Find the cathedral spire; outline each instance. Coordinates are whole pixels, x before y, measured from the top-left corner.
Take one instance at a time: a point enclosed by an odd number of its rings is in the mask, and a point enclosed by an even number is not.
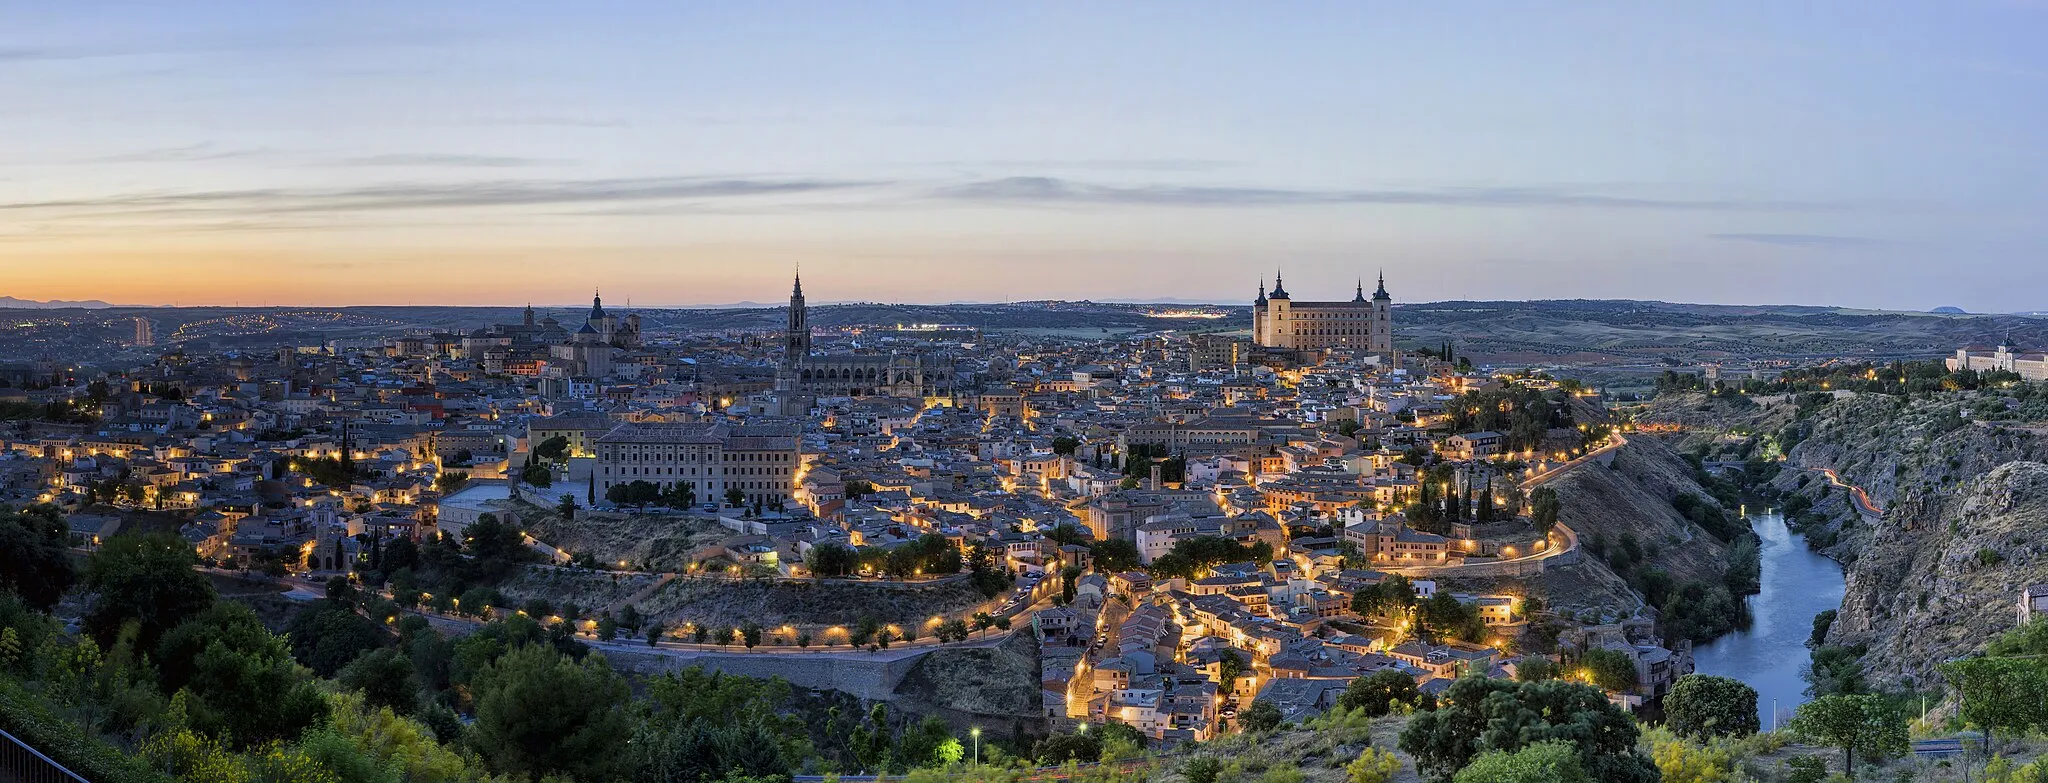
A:
[[[1269,301],[1266,292],[1265,281],[1261,279],[1258,284],[1258,294],[1255,300],[1255,305],[1263,306]]]
[[[1362,278],[1358,278],[1354,299],[1353,302],[1362,302],[1366,301],[1362,285]]]
[[[800,265],[798,265],[794,279],[792,294],[792,298],[799,298],[803,296],[801,284],[801,276]]]
[[[1274,285],[1270,295],[1270,299],[1289,299],[1289,296],[1285,290],[1282,276],[1280,271],[1276,269],[1276,275]]]
[[[1386,289],[1383,268],[1378,275],[1378,286],[1373,298],[1377,300],[1385,300],[1391,298]]]

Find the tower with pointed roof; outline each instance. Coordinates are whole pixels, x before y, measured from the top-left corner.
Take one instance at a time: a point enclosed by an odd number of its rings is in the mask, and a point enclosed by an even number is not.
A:
[[[812,338],[807,316],[807,308],[799,270],[795,275],[788,309],[782,362],[785,367],[800,368],[809,357],[812,347]]]
[[[1369,345],[1369,350],[1378,353],[1390,355],[1395,351],[1392,334],[1393,322],[1391,315],[1391,307],[1392,299],[1385,286],[1384,271],[1379,273],[1377,289],[1371,300],[1371,327]]]

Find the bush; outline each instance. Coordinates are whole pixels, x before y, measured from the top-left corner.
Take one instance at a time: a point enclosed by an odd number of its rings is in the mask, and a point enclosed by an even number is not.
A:
[[[0,727],[77,774],[95,783],[171,783],[171,778],[154,770],[138,759],[124,754],[89,734],[77,726],[54,715],[12,679],[0,678]]]
[[[1345,769],[1349,783],[1389,783],[1401,768],[1401,761],[1391,753],[1374,748],[1366,748],[1357,759],[1347,764]]]

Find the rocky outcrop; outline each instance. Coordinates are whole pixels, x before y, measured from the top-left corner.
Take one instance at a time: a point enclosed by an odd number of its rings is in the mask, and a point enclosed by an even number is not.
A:
[[[1042,733],[1043,710],[1041,692],[1042,675],[1037,639],[1025,629],[1014,634],[999,646],[982,648],[941,648],[921,657],[896,688],[894,698],[903,709],[923,714],[937,714],[958,725],[988,725],[1005,728],[1020,724],[1027,733]]]
[[[1932,525],[1887,524],[1872,533],[1862,545],[1864,554],[1850,570],[1843,606],[1830,633],[1830,643],[1866,646],[1865,667],[1875,677],[1888,680],[1907,675],[1924,681],[1939,662],[1973,651],[2017,623],[2017,591],[2026,585],[2048,583],[2048,463],[2010,462],[1964,484],[1929,511]]]

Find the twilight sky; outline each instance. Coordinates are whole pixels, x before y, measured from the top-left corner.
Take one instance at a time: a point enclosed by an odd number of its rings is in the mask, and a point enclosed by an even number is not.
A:
[[[0,295],[171,304],[505,304],[577,302],[592,288],[644,305],[780,300],[798,263],[813,301],[984,301],[1039,298],[1246,300],[1279,267],[1297,298],[1348,298],[1354,280],[1384,268],[1396,300],[1593,297],[1995,311],[2048,308],[2048,0],[1473,3],[693,2],[0,2]]]

